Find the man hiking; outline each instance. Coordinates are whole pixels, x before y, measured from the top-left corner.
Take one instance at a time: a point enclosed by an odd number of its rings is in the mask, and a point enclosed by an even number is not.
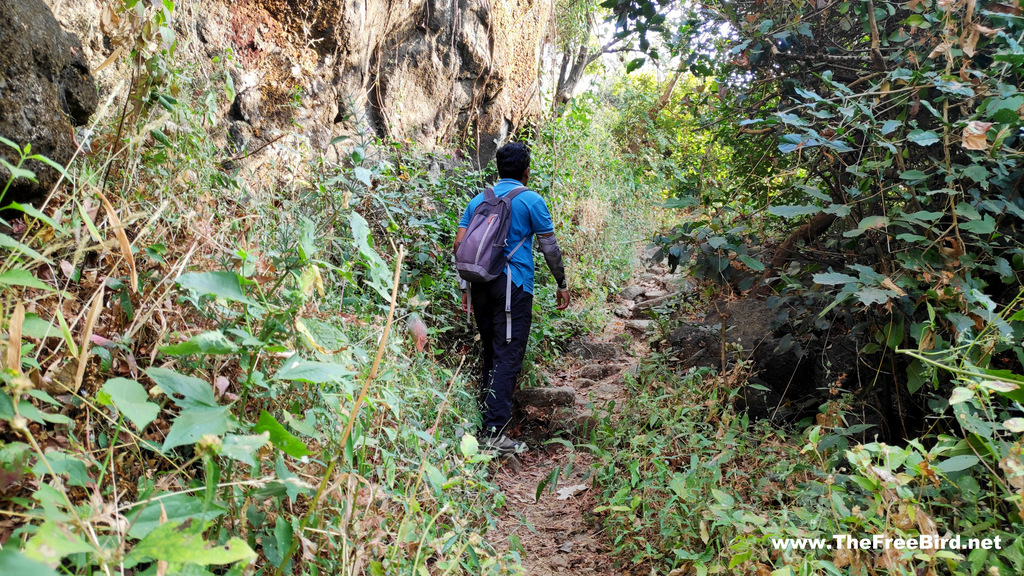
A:
[[[550,214],[544,199],[534,191],[525,188],[530,176],[530,151],[524,143],[513,142],[497,150],[496,158],[499,180],[493,187],[473,198],[460,221],[455,244],[457,266],[464,277],[462,262],[485,251],[489,245],[469,246],[484,227],[489,228],[503,217],[507,219],[508,230],[499,275],[489,281],[472,281],[462,293],[463,311],[473,310],[483,346],[483,368],[481,377],[482,441],[485,448],[504,454],[525,452],[526,444],[506,437],[504,430],[511,417],[512,396],[518,374],[522,367],[532,319],[533,285],[535,271],[532,252],[533,236],[538,236],[538,245],[557,284],[556,308],[565,310],[570,302],[563,265]],[[469,250],[458,252],[465,239]],[[497,205],[503,202],[507,206],[507,215]],[[488,207],[494,207],[493,215],[487,215]]]

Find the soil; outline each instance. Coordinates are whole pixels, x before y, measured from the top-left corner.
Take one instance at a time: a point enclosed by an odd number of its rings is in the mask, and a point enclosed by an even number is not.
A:
[[[498,553],[520,552],[523,575],[536,576],[563,574],[626,576],[634,575],[626,560],[613,556],[612,538],[592,512],[598,505],[591,469],[593,458],[587,450],[576,450],[561,441],[546,442],[556,436],[575,442],[587,442],[586,432],[596,419],[609,416],[613,419],[625,405],[626,393],[623,382],[625,375],[635,370],[638,360],[648,352],[645,335],[626,321],[613,317],[602,333],[572,344],[561,368],[546,375],[551,387],[569,386],[575,390],[575,404],[570,407],[520,406],[517,425],[532,448],[527,454],[501,459],[496,469],[494,480],[506,496],[506,505],[490,538],[499,548]],[[678,290],[664,268],[656,267],[646,271],[634,285],[652,291],[662,288]],[[556,466],[561,473],[555,486],[547,482]],[[621,298],[607,304],[610,318],[614,308],[623,306]],[[538,498],[538,488],[545,485]]]

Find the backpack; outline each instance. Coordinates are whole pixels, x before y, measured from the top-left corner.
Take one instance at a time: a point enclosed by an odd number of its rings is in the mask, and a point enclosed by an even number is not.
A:
[[[509,274],[509,262],[512,256],[522,245],[526,238],[525,236],[506,258],[504,251],[511,222],[511,202],[520,193],[528,189],[525,187],[518,187],[501,197],[496,197],[491,187],[484,190],[484,200],[480,203],[471,216],[466,232],[455,256],[456,267],[461,277],[467,281],[475,283],[492,281],[504,271]]]
[[[484,200],[480,203],[471,216],[466,232],[455,256],[456,268],[461,278],[472,283],[489,282],[499,277],[503,270],[506,274],[506,341],[511,341],[511,280],[510,261],[512,257],[530,235],[525,236],[506,257],[504,251],[511,222],[511,202],[520,193],[528,189],[521,186],[514,189],[500,198],[495,196],[492,188],[487,188],[484,192]]]

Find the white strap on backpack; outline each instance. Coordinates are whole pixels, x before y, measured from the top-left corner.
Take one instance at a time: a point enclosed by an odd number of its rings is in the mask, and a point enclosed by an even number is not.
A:
[[[505,304],[506,326],[506,343],[510,342],[512,337],[511,300],[511,293],[512,285],[510,263],[512,257],[515,253],[524,243],[529,236],[525,236],[509,254],[507,258],[506,269],[506,300]]]

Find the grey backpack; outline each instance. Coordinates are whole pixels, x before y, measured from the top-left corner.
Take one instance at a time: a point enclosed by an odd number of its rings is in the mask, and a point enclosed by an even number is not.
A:
[[[455,256],[456,267],[461,278],[472,283],[489,282],[499,277],[503,270],[506,274],[506,339],[511,340],[511,313],[510,309],[511,283],[510,259],[530,235],[525,236],[506,257],[503,249],[507,246],[508,234],[511,222],[511,201],[528,188],[518,186],[502,197],[496,197],[491,187],[484,190],[484,200],[480,203],[471,216],[466,232]]]
[[[504,271],[508,272],[509,261],[514,253],[521,247],[526,238],[525,236],[506,258],[504,251],[507,242],[511,219],[511,202],[520,193],[528,189],[525,187],[518,187],[501,197],[496,197],[491,187],[484,190],[484,200],[480,203],[471,216],[466,233],[455,255],[456,267],[460,276],[468,282],[476,283],[493,281]]]

